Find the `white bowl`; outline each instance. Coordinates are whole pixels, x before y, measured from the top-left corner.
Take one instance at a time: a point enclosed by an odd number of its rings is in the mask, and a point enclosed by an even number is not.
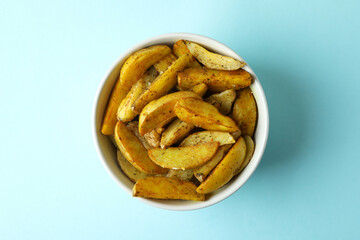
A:
[[[123,53],[111,67],[105,75],[99,87],[94,100],[92,126],[94,143],[99,156],[104,166],[113,179],[131,196],[133,184],[122,172],[117,164],[115,148],[107,136],[104,136],[100,131],[103,118],[108,99],[114,84],[119,76],[120,69],[124,61],[132,53],[143,48],[158,44],[165,44],[172,46],[176,41],[181,39],[193,41],[198,43],[210,50],[236,59],[243,60],[238,54],[228,47],[217,41],[207,37],[195,34],[183,33],[170,33],[150,38],[137,44]],[[207,197],[206,201],[202,202],[174,200],[159,200],[136,198],[152,206],[170,210],[191,210],[198,209],[210,206],[223,200],[235,192],[246,182],[256,169],[261,159],[266,146],[269,128],[269,119],[268,108],[266,98],[260,83],[250,66],[246,65],[244,69],[254,76],[254,83],[250,86],[252,90],[257,103],[258,111],[258,119],[256,131],[254,136],[255,144],[255,149],[253,157],[247,167],[238,175],[222,188],[211,194]]]

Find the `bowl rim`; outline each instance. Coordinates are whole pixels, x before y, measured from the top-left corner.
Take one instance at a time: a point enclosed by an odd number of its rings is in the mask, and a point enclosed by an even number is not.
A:
[[[228,46],[216,40],[206,36],[190,33],[176,32],[174,33],[167,33],[148,38],[134,45],[121,54],[106,72],[98,87],[93,101],[92,112],[92,133],[93,139],[97,153],[104,167],[115,182],[124,190],[131,195],[132,191],[116,176],[106,161],[101,149],[99,140],[97,137],[96,115],[100,96],[108,79],[118,64],[125,58],[138,49],[156,44],[161,44],[167,40],[165,39],[187,39],[193,41],[198,41],[192,39],[198,39],[200,44],[207,42],[217,47],[213,48],[223,48],[234,56],[243,61],[243,58]],[[139,200],[154,207],[169,210],[173,210],[182,211],[199,209],[211,206],[224,200],[233,194],[244,185],[255,171],[259,164],[266,148],[269,131],[269,115],[268,106],[265,94],[259,80],[254,72],[247,63],[247,69],[249,69],[254,78],[254,83],[258,84],[258,89],[257,93],[262,101],[264,111],[262,112],[262,116],[264,119],[264,126],[263,133],[264,141],[262,146],[258,155],[258,159],[252,167],[243,178],[244,180],[239,182],[235,187],[235,185],[229,190],[223,193],[217,193],[217,198],[209,199],[202,202],[190,202],[195,204],[179,205],[171,205],[155,201],[153,199],[137,198]]]

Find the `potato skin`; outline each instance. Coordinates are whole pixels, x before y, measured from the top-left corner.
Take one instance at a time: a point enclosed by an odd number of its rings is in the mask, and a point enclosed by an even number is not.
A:
[[[246,144],[244,138],[240,137],[239,139],[233,146],[226,155],[210,174],[200,185],[196,190],[198,193],[205,194],[212,192],[218,189],[228,183],[234,175],[236,170],[243,164],[246,154]]]
[[[183,181],[178,179],[165,177],[148,177],[143,179],[139,179],[136,183],[133,188],[133,197],[140,197],[158,199],[175,199],[184,200],[203,201],[205,200],[205,196],[196,192],[196,185],[192,183],[187,181]]]
[[[110,96],[104,117],[101,132],[105,135],[110,135],[114,134],[114,129],[117,122],[117,114],[118,108],[122,100],[123,100],[134,83],[139,80],[146,70],[152,65],[171,52],[171,50],[168,46],[164,45],[156,45],[151,47],[140,50],[134,53],[126,60],[121,69],[119,78],[114,87]]]
[[[185,54],[191,54],[183,40],[179,40],[174,44],[173,49],[173,53],[178,57],[179,57]],[[192,55],[191,58],[188,64],[188,67],[192,67],[194,68],[198,67],[202,67]]]
[[[243,135],[248,135],[252,137],[253,137],[255,131],[257,119],[257,106],[254,97],[250,88],[244,88],[246,89],[239,90],[237,94],[237,99],[236,99],[233,107],[233,111],[231,116],[232,118],[240,129]]]
[[[149,157],[146,149],[140,141],[126,126],[122,121],[118,121],[115,128],[115,140],[121,152],[128,161],[136,168],[140,171],[149,174],[165,174],[168,170],[160,167],[153,162]]]
[[[201,132],[196,132],[190,135],[186,138],[184,139],[180,145],[181,146],[193,146],[201,143],[212,142],[214,141],[219,142],[219,146],[225,145],[227,144],[231,144],[235,143],[235,141],[231,134],[227,132],[215,131],[199,131]]]
[[[196,85],[201,83],[205,83],[208,87],[211,92],[221,92],[230,89],[238,90],[246,87],[250,85],[252,81],[252,76],[246,71],[242,69],[232,71],[218,70],[209,69],[205,67],[200,68],[189,68],[182,71],[178,74],[178,83],[181,89],[189,89]]]

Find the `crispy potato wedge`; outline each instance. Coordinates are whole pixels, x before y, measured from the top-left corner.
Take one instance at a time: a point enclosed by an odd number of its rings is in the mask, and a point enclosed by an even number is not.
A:
[[[176,178],[181,180],[190,181],[192,178],[194,174],[193,169],[182,170],[180,169],[170,169],[166,176],[167,177]]]
[[[250,88],[244,88],[246,89],[239,90],[233,107],[233,111],[231,116],[232,118],[239,127],[240,128],[243,135],[248,135],[252,137],[254,134],[255,129],[257,120],[257,109],[256,102]]]
[[[185,54],[180,57],[162,74],[157,77],[152,83],[147,90],[140,95],[133,105],[133,111],[136,113],[140,113],[145,106],[150,102],[163,96],[173,88],[177,85],[177,79],[176,79],[178,72],[184,69],[188,63],[190,59],[190,54]]]
[[[176,61],[177,57],[171,53],[170,53],[156,63],[154,64],[154,68],[161,74],[166,71],[169,66],[172,65],[173,62]]]
[[[168,170],[160,167],[153,162],[149,157],[146,149],[141,142],[126,126],[122,121],[118,121],[115,128],[115,139],[118,146],[120,150],[126,159],[137,169],[142,172],[150,174],[165,174]]]
[[[184,122],[179,119],[176,119],[169,125],[163,133],[161,137],[161,141],[160,144],[161,148],[165,148],[174,144],[180,141],[188,135],[195,127],[195,125]],[[192,92],[193,92],[202,97],[206,92],[207,88],[206,84],[202,83],[193,87]]]
[[[227,151],[231,148],[232,144],[227,144],[229,145],[226,145],[219,147],[217,152],[216,153],[212,158],[212,159],[207,162],[203,165],[194,169],[193,172],[195,177],[201,182],[203,182],[211,171],[215,168],[218,163],[223,159],[223,157]]]
[[[103,120],[101,132],[105,135],[110,135],[114,134],[114,129],[117,122],[117,113],[119,105],[126,96],[132,85],[136,83],[149,67],[171,52],[171,50],[168,46],[164,45],[156,45],[151,47],[142,49],[134,53],[126,60],[121,69],[119,79],[115,84],[108,102],[107,108]]]
[[[120,167],[123,172],[129,179],[135,183],[137,180],[148,177],[149,175],[145,173],[140,171],[133,166],[123,155],[120,151],[117,151],[117,159]]]
[[[231,112],[232,105],[235,100],[236,96],[236,91],[232,89],[229,89],[217,94],[214,94],[209,97],[205,99],[205,101],[210,103],[210,104],[214,105],[214,103],[218,103],[219,105],[219,110],[222,114],[227,115]]]
[[[192,183],[187,181],[183,181],[178,179],[165,177],[148,177],[143,179],[139,179],[136,183],[133,188],[133,196],[136,197],[152,198],[157,199],[175,199],[184,200],[203,201],[205,200],[205,196],[196,192],[196,185]]]
[[[212,158],[215,154],[218,148],[219,144],[218,142],[212,142],[200,144],[193,146],[179,147],[164,149],[159,148],[153,149],[148,150],[149,157],[158,165],[165,168],[174,169],[182,169],[182,170],[195,168],[205,163]]]
[[[198,44],[189,41],[185,41],[187,47],[190,52],[196,59],[207,67],[211,69],[226,70],[236,70],[244,66],[246,63],[235,59],[233,58],[214,53],[209,51]]]
[[[162,124],[162,123],[174,118],[175,116],[174,110],[174,106],[179,99],[188,98],[196,98],[201,99],[201,97],[194,93],[189,91],[181,91],[166,95],[158,99],[152,101],[144,107],[139,117],[139,131],[141,135],[143,135],[151,131]]]
[[[150,143],[149,143],[145,137],[146,136],[141,136],[138,129],[138,121],[131,121],[133,122],[129,122],[126,126],[140,141],[147,150],[153,148]]]
[[[250,85],[252,80],[252,76],[246,71],[242,69],[232,71],[218,70],[214,70],[203,67],[204,68],[189,68],[182,71],[178,74],[178,84],[180,88],[185,90],[190,89],[194,86],[201,83],[205,83],[208,87],[210,91],[215,92],[221,92],[230,89],[238,90],[239,89],[244,88]]]
[[[157,129],[155,129],[150,132],[144,135],[144,137],[150,146],[154,148],[158,148],[160,146],[160,142],[161,136],[156,130]]]
[[[150,67],[145,73],[131,88],[130,90],[119,106],[117,115],[118,119],[124,122],[126,122],[130,121],[135,118],[137,114],[133,112],[132,107],[133,104],[136,100],[145,90],[156,77],[159,73],[154,69],[156,68]]]
[[[239,130],[235,123],[232,119],[221,114],[217,109],[217,108],[208,103],[203,101],[199,99],[191,98],[187,98],[181,99],[175,104],[174,110],[177,117],[183,121],[203,128],[207,130],[221,131],[232,132]]]
[[[173,53],[178,57],[179,57],[185,54],[191,54],[183,40],[179,40],[174,44],[173,49]],[[191,56],[191,59],[188,64],[188,67],[201,67],[201,66],[193,56]]]
[[[235,170],[235,175],[239,174],[248,164],[250,161],[253,155],[255,147],[255,145],[251,137],[247,135],[243,136],[244,139],[246,144],[246,154],[245,159],[243,163],[239,168]]]
[[[225,185],[228,181],[229,182],[234,175],[235,171],[242,165],[245,159],[246,153],[246,144],[244,138],[240,137],[239,139],[233,146],[226,155],[214,169],[206,179],[199,186],[196,191],[199,193],[206,194],[214,191]]]
[[[231,134],[227,132],[215,131],[202,131],[200,132],[196,132],[190,135],[186,138],[184,139],[180,145],[181,146],[193,146],[201,143],[214,142],[214,141],[219,142],[219,146],[236,143],[235,142],[235,141]]]

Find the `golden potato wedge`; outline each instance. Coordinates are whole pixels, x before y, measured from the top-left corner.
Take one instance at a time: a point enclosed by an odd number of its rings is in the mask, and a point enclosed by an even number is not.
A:
[[[232,105],[235,100],[236,96],[236,91],[232,89],[229,89],[217,94],[214,94],[209,97],[205,99],[205,101],[210,103],[210,104],[214,105],[214,103],[218,103],[219,105],[219,110],[222,114],[227,115],[231,112]]]
[[[138,121],[131,121],[133,122],[129,122],[126,126],[140,141],[147,150],[153,148],[150,143],[149,143],[145,137],[146,136],[141,136],[138,129]]]
[[[173,62],[176,61],[177,57],[171,53],[170,53],[156,63],[154,64],[154,68],[161,74],[166,71],[169,66],[172,65]]]
[[[195,168],[205,163],[212,158],[215,154],[218,148],[219,144],[218,142],[209,142],[211,143],[206,143],[195,145],[196,146],[179,147],[164,149],[159,148],[153,149],[148,150],[148,154],[152,161],[156,163],[156,164],[165,168],[174,169],[182,169],[182,170]]]
[[[208,87],[210,91],[215,92],[221,92],[230,89],[238,90],[239,89],[244,88],[250,85],[252,80],[252,76],[246,71],[242,69],[231,71],[220,70],[216,70],[210,69],[204,67],[202,68],[189,68],[182,71],[178,74],[178,84],[180,88],[185,90],[190,89],[194,86],[201,83],[205,83]]]
[[[178,57],[179,57],[185,54],[191,54],[183,40],[179,40],[174,44],[173,49],[173,53]],[[201,66],[193,56],[191,56],[191,59],[188,64],[189,67],[201,67]]]
[[[148,177],[149,175],[145,173],[140,171],[137,169],[124,157],[120,151],[117,151],[117,159],[120,167],[123,172],[129,179],[135,183],[137,180]]]
[[[169,94],[168,94],[158,99],[152,101],[144,107],[139,117],[139,131],[141,135],[143,135],[151,131],[162,124],[162,123],[174,118],[175,114],[173,110],[176,103],[179,99],[188,98],[196,98],[201,99],[201,97],[194,93],[189,91],[181,91]]]
[[[203,165],[194,169],[193,170],[194,176],[201,182],[203,182],[211,171],[215,168],[218,163],[223,159],[223,157],[227,151],[231,148],[232,144],[227,144],[229,145],[224,145],[218,148],[218,150],[211,160],[210,160]]]
[[[143,179],[139,179],[136,183],[133,188],[133,196],[136,197],[152,198],[157,199],[175,199],[184,200],[203,201],[205,200],[205,196],[196,192],[196,185],[192,183],[187,181],[183,181],[178,179],[165,177],[148,177]]]
[[[156,68],[150,67],[145,73],[137,82],[133,85],[128,93],[121,103],[118,109],[117,118],[122,121],[126,122],[130,121],[135,118],[137,114],[133,112],[132,107],[133,104],[136,100],[145,90],[156,77],[159,73],[154,69]]]
[[[246,144],[244,138],[240,137],[239,139],[233,146],[226,155],[214,169],[206,179],[199,186],[196,191],[199,193],[206,194],[214,191],[225,185],[228,181],[229,182],[234,175],[235,171],[243,164],[246,154]]]
[[[161,137],[161,141],[160,144],[161,148],[164,148],[172,145],[182,140],[195,128],[195,125],[184,122],[179,119],[176,119],[169,125],[163,133]],[[202,97],[206,92],[207,88],[206,84],[202,83],[193,87],[191,91]]]
[[[164,45],[156,45],[151,47],[142,49],[134,53],[126,60],[121,69],[119,79],[115,84],[108,102],[107,108],[103,120],[101,132],[105,135],[110,135],[114,134],[114,129],[117,122],[117,114],[118,108],[120,104],[127,94],[130,89],[131,89],[132,85],[136,83],[149,67],[171,52],[171,50],[168,46]]]
[[[161,135],[155,130],[157,129],[155,129],[150,132],[144,135],[144,137],[148,143],[151,147],[156,148],[160,147],[160,143]]]
[[[181,99],[175,104],[174,110],[177,117],[183,121],[203,128],[207,130],[221,131],[232,132],[239,130],[235,123],[232,119],[221,114],[217,109],[217,108],[208,103],[203,101],[199,99],[191,98],[187,98]]]
[[[255,145],[251,137],[247,135],[243,136],[244,139],[246,144],[246,154],[245,159],[243,163],[240,167],[241,168],[236,169],[234,176],[238,174],[247,166],[251,159],[253,155],[255,147]]]
[[[194,174],[193,169],[182,170],[180,169],[170,169],[166,176],[167,177],[176,178],[181,180],[190,181],[192,178]]]
[[[126,159],[137,169],[142,172],[150,174],[165,174],[168,170],[160,167],[153,162],[149,157],[146,149],[137,137],[127,128],[123,122],[118,121],[115,128],[115,139],[118,146],[120,150]]]
[[[240,128],[243,135],[248,135],[252,137],[254,134],[255,129],[257,120],[257,109],[256,102],[250,88],[244,88],[246,89],[239,90],[233,107],[233,111],[231,116],[232,118],[239,127]]]
[[[145,106],[150,102],[163,96],[173,88],[176,86],[177,82],[176,78],[179,71],[183,70],[189,62],[191,56],[189,54],[185,54],[180,57],[162,74],[157,77],[152,83],[147,90],[140,95],[133,105],[133,111],[136,113],[140,113]]]
[[[226,70],[236,70],[244,66],[246,63],[227,56],[222,55],[211,52],[204,48],[198,44],[189,41],[185,41],[187,47],[190,52],[196,59],[207,67],[211,69]]]
[[[236,142],[229,132],[213,131],[200,131],[202,132],[197,132],[190,135],[186,138],[184,139],[180,145],[181,147],[188,146],[193,146],[201,143],[214,142],[214,141],[219,142],[219,146],[225,145],[228,144],[232,144]]]

